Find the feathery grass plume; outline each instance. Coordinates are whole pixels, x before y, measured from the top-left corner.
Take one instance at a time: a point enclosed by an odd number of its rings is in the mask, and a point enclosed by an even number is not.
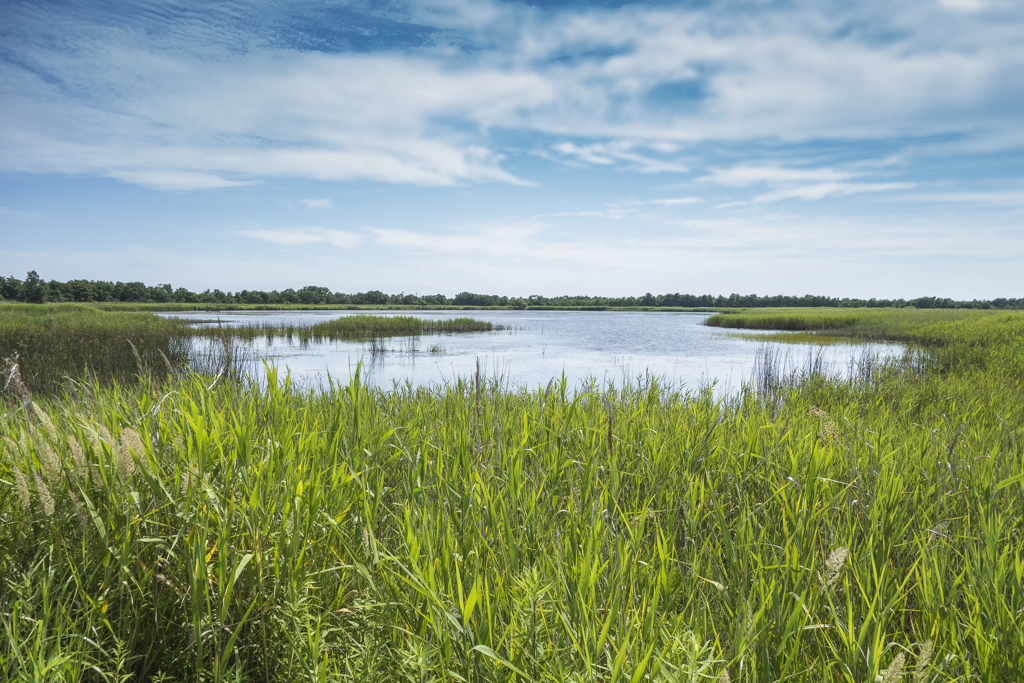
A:
[[[147,373],[141,357],[135,345],[134,345],[129,338],[127,341],[131,348],[138,370],[138,376],[141,378],[147,377]]]
[[[891,663],[889,667],[882,672],[881,683],[898,683],[903,676],[906,656],[904,652],[899,652]]]
[[[76,437],[72,436],[69,440],[69,446],[71,451],[72,461],[76,469],[84,469],[88,468],[88,462],[83,447]]]
[[[0,373],[4,374],[8,377],[4,384],[3,391],[11,390],[26,404],[31,404],[31,395],[21,376],[19,365],[19,354],[16,352],[11,356],[4,359],[4,368]]]
[[[103,444],[109,445],[113,448],[113,439],[108,429],[102,425],[93,425],[96,427],[95,432],[90,431],[89,438],[98,460],[102,460],[103,456]],[[90,477],[97,488],[103,488],[104,484],[100,466],[90,468]]]
[[[9,437],[4,436],[2,443],[4,444],[5,450],[9,451],[10,454],[20,453],[22,450],[20,444]]]
[[[745,638],[749,638],[753,634],[755,626],[755,619],[754,614],[749,602],[745,602],[744,609],[743,633]]]
[[[125,445],[119,441],[114,448],[114,453],[115,465],[117,470],[121,485],[126,484],[136,471],[135,461],[132,457],[131,453]]]
[[[928,675],[928,670],[933,653],[934,645],[933,641],[929,639],[921,646],[915,666],[913,678],[913,683],[927,683]]]
[[[834,422],[829,419],[829,414],[813,404],[808,410],[808,416],[821,421],[821,425],[818,436],[820,440],[824,445],[841,443],[841,437],[838,426]]]
[[[15,480],[17,494],[23,509],[28,509],[31,501],[29,487],[25,477],[17,466],[13,466],[13,472]]]
[[[728,669],[724,669],[721,674],[716,683],[730,683],[731,679]]]
[[[144,468],[148,471],[146,459],[144,443],[140,435],[133,428],[126,428],[122,430],[118,446],[119,456],[124,457],[132,461],[132,471],[134,472],[135,466],[135,462],[131,455],[133,453]]]
[[[159,354],[163,360],[168,373],[168,378],[174,377],[174,370],[172,364],[162,350],[159,350]]]
[[[43,427],[49,438],[55,440],[57,436],[53,423],[48,415],[38,404],[33,401],[31,404],[32,412],[36,419]]]
[[[824,573],[819,575],[819,584],[826,590],[831,590],[837,582],[841,575],[841,571],[849,553],[848,548],[844,547],[839,547],[832,551],[826,561],[825,569]]]
[[[76,516],[79,522],[80,530],[84,532],[88,527],[87,526],[88,518],[84,506],[72,489],[69,493]]]
[[[52,515],[54,511],[54,501],[50,491],[42,477],[37,473],[33,473],[36,485],[37,492],[45,514],[48,517]]]
[[[829,419],[828,413],[820,409],[817,406],[813,405],[809,407],[808,413],[810,417],[818,419],[825,420]]]
[[[47,481],[52,485],[56,485],[59,483],[62,470],[62,465],[59,457],[57,453],[47,440],[40,440],[36,442],[39,456]]]

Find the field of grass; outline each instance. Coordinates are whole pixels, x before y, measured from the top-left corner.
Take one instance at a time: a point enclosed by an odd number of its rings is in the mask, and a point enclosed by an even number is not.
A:
[[[19,410],[12,400],[0,422],[0,625],[0,670],[5,679],[92,680],[423,681],[1024,681],[1024,358],[1018,317],[947,320],[944,354],[966,353],[974,362],[944,364],[928,353],[889,363],[863,363],[855,378],[835,378],[813,371],[781,377],[766,350],[758,379],[727,400],[643,382],[628,388],[571,393],[564,380],[537,391],[509,391],[480,379],[436,389],[368,389],[357,380],[315,392],[292,385],[270,370],[268,388],[189,374],[167,384],[87,386]],[[960,325],[988,325],[981,335],[953,335]]]

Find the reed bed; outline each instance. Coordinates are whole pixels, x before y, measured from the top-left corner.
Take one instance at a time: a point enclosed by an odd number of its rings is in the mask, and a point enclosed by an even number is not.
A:
[[[349,315],[310,325],[284,325],[272,323],[249,323],[244,325],[227,327],[214,326],[195,328],[196,333],[214,336],[225,335],[229,337],[250,340],[265,338],[269,342],[276,338],[282,338],[289,342],[310,343],[347,340],[366,340],[400,336],[417,336],[429,334],[448,334],[504,330],[504,326],[468,318],[458,318],[441,320],[425,319],[408,316]]]
[[[1024,679],[1024,377],[1008,363],[1024,351],[1002,339],[982,347],[983,363],[946,367],[923,355],[884,363],[864,357],[855,377],[830,376],[819,364],[787,370],[767,348],[754,380],[729,399],[662,385],[650,377],[629,386],[570,391],[564,378],[540,390],[511,390],[479,376],[435,389],[365,387],[359,377],[313,391],[293,384],[269,367],[267,387],[188,374],[172,385],[91,386],[11,412],[1,420],[0,669],[9,680],[25,674],[56,680],[459,681],[1011,681]]]
[[[705,321],[705,325],[736,329],[777,330],[825,333],[830,336],[839,335],[869,340],[910,342],[932,346],[943,346],[957,344],[988,345],[1020,339],[1024,334],[1024,312],[988,310],[902,309],[765,309],[713,315]]]
[[[30,304],[0,304],[0,359],[18,357],[21,375],[31,392],[54,392],[68,376],[77,377],[87,370],[106,382],[127,382],[138,376],[142,368],[160,378],[166,377],[170,371],[169,363],[176,363],[186,358],[191,347],[188,328],[180,323],[146,313],[110,313],[75,304],[66,304],[42,306]]]

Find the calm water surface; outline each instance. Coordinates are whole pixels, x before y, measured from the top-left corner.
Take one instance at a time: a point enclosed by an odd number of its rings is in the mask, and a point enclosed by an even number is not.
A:
[[[576,389],[594,379],[601,385],[629,383],[648,374],[658,376],[674,385],[694,389],[713,383],[718,394],[736,390],[749,375],[763,343],[744,339],[733,332],[704,326],[707,313],[514,311],[400,311],[233,311],[216,313],[199,311],[160,314],[194,321],[220,320],[224,326],[266,323],[304,325],[356,314],[411,315],[422,318],[472,317],[507,327],[504,331],[382,339],[389,352],[372,357],[367,342],[331,342],[302,346],[277,337],[271,344],[260,338],[251,347],[254,353],[290,370],[293,376],[317,383],[328,376],[345,381],[363,358],[368,383],[387,388],[396,383],[422,385],[444,383],[475,374],[478,360],[483,374],[502,379],[508,386],[534,388],[564,375]],[[822,353],[835,372],[844,372],[850,363],[867,353],[885,356],[901,355],[904,346],[894,344],[813,346],[793,343],[784,347],[790,365],[805,365],[810,355]]]

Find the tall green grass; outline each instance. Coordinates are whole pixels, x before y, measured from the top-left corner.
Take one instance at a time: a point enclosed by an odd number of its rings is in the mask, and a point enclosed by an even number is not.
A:
[[[307,343],[346,340],[364,340],[397,336],[417,336],[427,334],[446,334],[503,330],[504,326],[468,318],[458,318],[439,320],[402,316],[351,315],[309,325],[299,325],[272,323],[252,323],[228,327],[204,327],[194,328],[197,333],[212,336],[223,336],[251,340],[264,337],[269,341],[276,337]]]
[[[0,359],[18,356],[22,376],[32,391],[52,392],[68,377],[77,377],[87,369],[105,381],[127,382],[138,375],[141,361],[148,371],[162,377],[170,372],[160,353],[171,362],[183,361],[190,349],[189,330],[183,324],[147,313],[105,312],[77,304],[65,304],[41,306],[30,304],[0,304]]]
[[[267,388],[189,375],[173,386],[85,387],[38,408],[48,419],[19,412],[2,418],[0,565],[0,670],[10,679],[26,671],[74,680],[130,680],[577,681],[1011,681],[1024,679],[1024,401],[1024,378],[1006,364],[1024,354],[1009,332],[977,366],[864,361],[856,377],[833,377],[812,366],[789,377],[767,360],[757,379],[731,398],[717,400],[710,390],[687,392],[647,379],[626,387],[571,392],[564,378],[543,389],[513,391],[479,378],[432,390],[403,387],[386,392],[352,381],[311,392],[269,370]]]
[[[928,345],[950,345],[954,344],[991,345],[1000,344],[1024,338],[1024,315],[1021,311],[917,309],[763,309],[713,315],[704,322],[708,325],[722,328],[823,332],[832,335],[840,334],[860,339],[902,341]]]

